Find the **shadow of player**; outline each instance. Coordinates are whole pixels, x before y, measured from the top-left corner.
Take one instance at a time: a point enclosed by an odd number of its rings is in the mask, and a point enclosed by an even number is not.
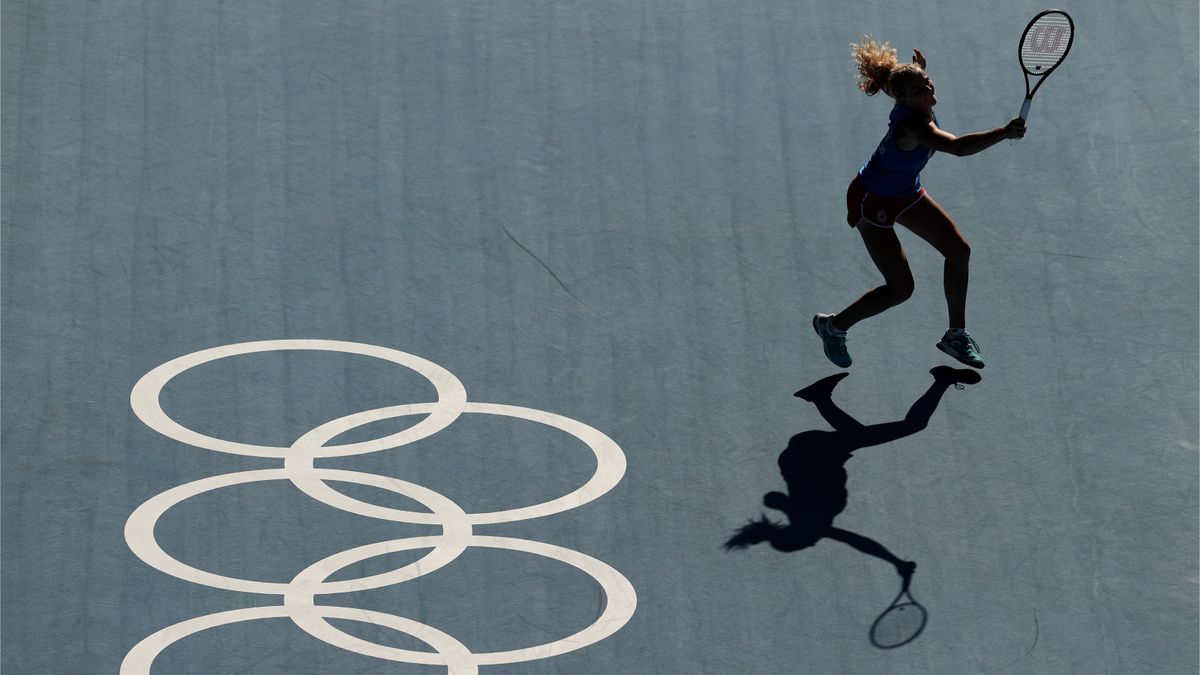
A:
[[[930,370],[935,379],[927,391],[913,404],[903,420],[865,426],[839,408],[831,399],[833,388],[849,373],[841,373],[821,379],[794,395],[814,404],[824,419],[833,427],[833,431],[811,430],[794,435],[777,460],[788,492],[771,491],[763,496],[763,505],[786,514],[786,525],[770,520],[765,514],[741,527],[724,544],[727,551],[765,542],[778,551],[791,552],[811,547],[823,538],[836,540],[893,565],[907,587],[916,568],[916,562],[902,560],[874,539],[833,526],[833,521],[847,506],[845,463],[858,449],[881,445],[916,433],[924,429],[948,387],[979,383],[982,378],[976,371],[939,366]]]

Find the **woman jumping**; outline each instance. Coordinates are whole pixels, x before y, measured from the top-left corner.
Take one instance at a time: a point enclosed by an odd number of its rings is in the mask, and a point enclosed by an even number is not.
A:
[[[966,331],[965,314],[970,248],[956,224],[921,185],[919,174],[936,150],[959,156],[973,155],[1005,139],[1019,139],[1025,135],[1025,121],[1017,117],[1003,127],[957,137],[939,128],[933,109],[937,102],[934,85],[925,72],[926,63],[921,51],[914,49],[913,63],[899,64],[895,48],[867,37],[851,48],[859,73],[858,87],[870,97],[882,91],[897,102],[891,112],[888,130],[873,156],[863,165],[847,191],[848,224],[859,231],[870,256],[884,277],[885,284],[870,290],[838,314],[817,314],[813,319],[814,328],[823,341],[826,356],[839,367],[849,367],[852,362],[846,348],[846,331],[857,323],[902,302],[912,295],[914,283],[904,250],[892,226],[898,221],[945,256],[944,287],[949,313],[949,328],[936,346],[960,362],[976,368],[984,368],[977,343]]]

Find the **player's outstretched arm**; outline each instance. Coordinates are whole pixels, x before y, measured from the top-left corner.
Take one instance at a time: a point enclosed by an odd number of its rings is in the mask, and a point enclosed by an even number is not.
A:
[[[972,155],[990,147],[1005,139],[1019,139],[1025,135],[1026,128],[1024,119],[1016,118],[1003,127],[957,136],[938,128],[932,121],[914,130],[919,143],[934,150],[960,156]]]

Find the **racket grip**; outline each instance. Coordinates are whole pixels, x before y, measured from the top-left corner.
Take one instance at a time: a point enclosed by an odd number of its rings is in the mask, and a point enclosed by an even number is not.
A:
[[[1027,119],[1031,104],[1031,99],[1026,99],[1022,106],[1021,111],[1019,116],[1023,120]]]

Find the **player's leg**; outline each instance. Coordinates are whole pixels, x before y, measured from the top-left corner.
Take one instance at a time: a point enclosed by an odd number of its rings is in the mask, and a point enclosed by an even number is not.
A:
[[[847,330],[857,323],[901,303],[910,297],[914,288],[914,281],[905,252],[893,228],[876,226],[864,220],[857,227],[872,260],[884,277],[885,284],[872,289],[859,298],[832,319],[832,325],[839,330]]]
[[[944,286],[949,316],[949,328],[966,329],[965,311],[969,274],[970,246],[954,221],[932,197],[926,196],[899,216],[898,222],[929,243],[944,256]]]
[[[929,243],[944,256],[944,287],[948,310],[949,328],[938,345],[940,349],[965,364],[981,369],[984,365],[974,340],[966,331],[965,311],[969,276],[970,246],[954,221],[932,197],[927,195],[899,216],[898,222]]]
[[[849,367],[852,362],[846,347],[846,330],[858,322],[902,302],[912,294],[913,278],[903,249],[892,227],[878,227],[863,219],[856,228],[860,232],[871,258],[884,276],[885,284],[870,290],[837,315],[817,314],[813,319],[814,328],[823,341],[825,354],[836,366]]]

